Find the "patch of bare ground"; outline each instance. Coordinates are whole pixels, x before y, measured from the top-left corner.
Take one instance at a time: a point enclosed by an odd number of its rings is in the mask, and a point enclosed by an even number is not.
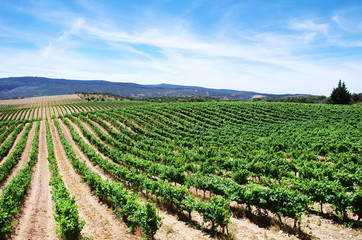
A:
[[[1,100],[0,101],[0,105],[23,105],[24,107],[28,107],[34,105],[34,104],[45,103],[43,102],[50,103],[56,101],[61,103],[68,102],[80,102],[82,101],[80,97],[78,95],[74,94],[70,94],[66,95],[60,95],[46,96],[27,98],[21,99]]]
[[[51,106],[48,106],[47,109],[47,118],[50,119],[54,114],[53,110]]]
[[[184,222],[177,219],[177,218],[166,211],[162,210],[159,210],[159,216],[162,217],[163,221],[163,225],[161,227],[157,232],[155,236],[155,239],[172,239],[176,240],[181,239],[189,240],[208,239],[212,239],[203,232],[199,230],[195,229],[190,226],[187,225],[187,222]]]
[[[35,166],[31,182],[31,189],[24,204],[23,210],[18,220],[18,225],[15,229],[15,234],[11,237],[14,239],[56,239],[55,228],[55,223],[53,215],[53,206],[51,196],[49,183],[50,179],[49,164],[47,160],[48,154],[46,146],[46,142],[45,121],[41,121],[39,133],[39,146],[38,161]]]
[[[267,239],[273,239],[277,240],[282,239],[298,239],[297,236],[291,235],[289,235],[281,230],[277,227],[264,228],[257,225],[251,222],[249,219],[245,218],[239,219],[232,217],[231,218],[231,223],[229,226],[230,235],[235,239],[248,239],[252,240]]]
[[[282,224],[280,225],[275,215],[270,213],[268,217],[255,215],[251,213],[244,213],[244,216],[231,217],[231,231],[234,239],[332,239],[337,240],[354,239],[358,239],[362,240],[362,230],[359,228],[355,229],[346,227],[331,220],[315,214],[304,215],[302,219],[301,232],[298,231],[292,228],[294,224],[294,220],[287,218],[282,218]],[[237,205],[234,201],[232,205],[235,209]],[[251,211],[255,212],[256,208]],[[251,229],[254,233],[250,233]]]
[[[63,177],[64,182],[71,195],[75,197],[76,204],[79,206],[79,216],[84,219],[86,223],[82,231],[82,236],[90,236],[96,239],[133,239],[136,237],[126,231],[126,225],[117,220],[116,215],[112,213],[110,209],[104,204],[100,202],[97,197],[92,194],[89,187],[82,179],[75,170],[66,155],[53,122],[51,119],[50,123],[52,135],[54,143],[54,151],[57,161],[60,173]]]
[[[162,225],[155,235],[155,240],[172,239],[176,240],[181,239],[189,240],[204,239],[212,239],[212,237],[205,232],[197,229],[193,225],[197,224],[199,229],[200,225],[201,220],[202,222],[202,217],[197,213],[193,211],[192,216],[193,221],[191,222],[183,216],[179,217],[185,220],[180,220],[176,213],[175,213],[174,209],[167,210],[167,206],[165,206],[160,202],[158,208],[158,213],[162,220]],[[145,203],[148,199],[154,202],[158,202],[155,196],[148,194],[147,195],[145,191],[141,191],[137,193],[140,197],[140,202]]]
[[[311,214],[313,215],[305,216],[303,218],[302,230],[307,233],[313,238],[322,239],[339,239],[343,240],[350,239],[357,239],[362,240],[362,229],[349,228],[345,226],[338,224],[334,223],[333,220],[327,219],[317,215]]]
[[[33,122],[32,128],[31,129],[28,134],[28,136],[24,150],[17,164],[5,181],[1,186],[5,186],[10,182],[13,177],[17,175],[20,171],[20,170],[24,168],[26,164],[29,159],[29,155],[32,147],[32,143],[35,132],[35,128],[36,122]],[[2,193],[2,189],[0,189],[0,196]],[[9,155],[11,152],[12,151],[9,151]],[[19,134],[21,136],[22,134],[23,133]]]
[[[47,108],[44,104],[42,112],[41,119],[45,119],[47,115],[47,109],[46,111]]]
[[[21,137],[24,131],[26,126],[29,123],[27,123],[22,130],[15,139],[15,140],[10,150],[9,149],[9,153],[4,158],[0,160],[0,165],[3,164],[3,163],[9,156],[14,150],[16,146],[16,145]],[[12,133],[5,139],[4,143],[8,138],[9,138]],[[18,126],[19,125],[15,126],[18,127]]]

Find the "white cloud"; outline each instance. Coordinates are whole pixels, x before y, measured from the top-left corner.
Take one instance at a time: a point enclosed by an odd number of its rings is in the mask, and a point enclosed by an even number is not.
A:
[[[43,49],[42,54],[45,58],[55,58],[62,52],[66,51],[66,50],[69,46],[70,39],[69,39],[72,35],[76,35],[80,33],[81,27],[84,25],[85,21],[83,18],[77,18],[72,24],[69,30],[64,31],[61,36],[59,36],[56,40],[52,41]]]
[[[0,65],[0,74],[9,76],[30,75],[76,79],[98,79],[149,84],[162,83],[161,82],[188,85],[198,85],[208,87],[258,91],[269,93],[297,93],[328,94],[340,78],[346,81],[348,87],[351,80],[350,90],[355,91],[361,91],[358,77],[362,75],[359,67],[362,63],[360,58],[341,59],[337,55],[336,59],[326,58],[322,61],[313,55],[305,54],[305,49],[309,50],[314,48],[313,41],[319,35],[327,35],[330,39],[331,23],[318,23],[314,20],[293,20],[289,23],[288,28],[297,31],[281,32],[256,31],[240,32],[240,38],[230,37],[229,31],[217,31],[213,34],[202,36],[189,28],[184,19],[161,23],[144,24],[130,30],[125,27],[123,22],[113,22],[109,19],[102,19],[102,13],[95,20],[89,17],[68,13],[72,17],[67,19],[57,18],[57,25],[64,29],[39,49],[19,52],[1,47]],[[104,48],[119,54],[121,58],[107,57],[106,53],[99,55],[80,51],[85,45],[100,49]],[[147,46],[157,49],[157,55],[148,50]],[[49,12],[44,18],[54,20]],[[122,57],[125,53],[136,57],[130,58]],[[145,45],[144,49],[135,45]]]
[[[288,27],[293,30],[302,31],[314,32],[318,33],[327,34],[329,29],[329,25],[328,23],[324,23],[318,24],[311,20],[310,19],[306,20],[297,20],[295,19],[289,23]]]

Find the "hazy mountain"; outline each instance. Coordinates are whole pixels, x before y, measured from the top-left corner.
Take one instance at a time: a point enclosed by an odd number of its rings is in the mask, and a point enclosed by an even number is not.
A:
[[[132,83],[111,82],[100,80],[94,80],[90,81],[80,80],[55,79],[39,77],[11,77],[9,78],[0,78],[0,99],[6,99],[28,97],[44,96],[64,94],[79,92],[91,92],[110,93],[138,98],[165,96],[207,96],[225,99],[235,99],[240,100],[251,99],[257,97],[277,98],[296,95],[284,94],[280,95],[259,93],[253,92],[222,89],[215,89],[192,86],[187,86],[167,84],[151,85],[144,85]]]

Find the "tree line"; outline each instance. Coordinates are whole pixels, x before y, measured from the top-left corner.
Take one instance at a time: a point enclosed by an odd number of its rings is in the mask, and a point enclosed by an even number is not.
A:
[[[338,87],[334,88],[329,97],[323,96],[293,96],[275,99],[276,98],[259,99],[255,99],[252,101],[256,101],[279,102],[287,102],[304,103],[308,103],[331,104],[361,104],[362,102],[362,93],[355,93],[351,94],[348,90],[345,84],[346,83],[339,80]]]

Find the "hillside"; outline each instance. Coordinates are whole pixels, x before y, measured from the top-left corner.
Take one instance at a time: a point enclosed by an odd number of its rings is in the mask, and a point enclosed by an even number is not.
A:
[[[362,111],[360,106],[347,106],[257,102],[245,101],[190,103],[152,103],[144,101],[112,101],[80,102],[76,95],[41,97],[25,105],[3,105],[0,112],[0,239],[58,239],[83,239],[123,239],[128,240],[145,239],[173,240],[184,239],[279,239],[283,240],[328,239],[361,239],[361,187],[360,166]]]
[[[206,96],[224,99],[249,100],[256,97],[277,98],[297,95],[285,94],[278,95],[272,94],[267,94],[247,91],[243,91],[222,89],[215,89],[192,86],[186,86],[166,84],[152,85],[145,85],[130,83],[113,82],[98,80],[87,81],[81,80],[54,79],[39,77],[11,77],[9,78],[0,78],[0,99],[25,98],[43,96],[68,94],[78,92],[88,92],[111,93],[123,96],[127,96],[139,98],[166,96]]]

